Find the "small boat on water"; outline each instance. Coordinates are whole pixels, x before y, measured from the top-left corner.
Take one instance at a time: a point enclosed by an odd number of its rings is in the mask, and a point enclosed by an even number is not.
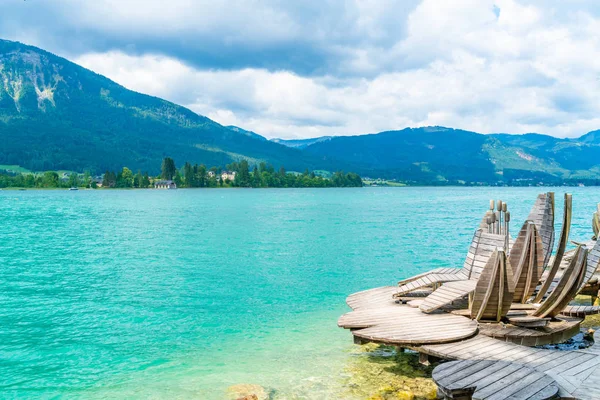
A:
[[[68,189],[71,191],[75,191],[80,190],[76,187],[72,187]]]

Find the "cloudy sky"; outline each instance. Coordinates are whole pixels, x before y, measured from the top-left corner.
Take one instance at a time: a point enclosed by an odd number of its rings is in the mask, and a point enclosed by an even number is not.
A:
[[[538,132],[563,137],[577,136],[600,127],[600,6],[596,1],[524,0],[262,0],[85,0],[1,0],[0,5],[0,37],[35,45],[70,59],[108,77],[129,88],[171,100],[226,125],[234,124],[269,137],[297,138],[368,133],[407,127],[442,125],[486,133],[497,132],[519,133]]]

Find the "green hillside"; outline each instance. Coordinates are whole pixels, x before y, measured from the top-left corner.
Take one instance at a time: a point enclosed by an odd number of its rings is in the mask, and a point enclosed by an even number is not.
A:
[[[408,129],[393,131],[370,135],[335,137],[328,141],[321,141],[307,147],[305,151],[324,159],[354,162],[356,171],[365,176],[397,179],[407,181],[432,183],[464,180],[471,182],[492,182],[498,179],[494,166],[482,149],[487,140],[486,136],[471,132],[438,127]]]
[[[342,170],[356,172],[364,176],[421,184],[480,183],[503,182],[513,184],[545,182],[553,183],[600,179],[600,131],[591,132],[578,139],[561,139],[539,134],[512,135],[506,134],[483,135],[463,130],[440,127],[411,128],[359,136],[325,137],[302,140],[267,140],[259,134],[233,126],[225,127],[188,109],[158,98],[131,91],[102,76],[43,50],[14,42],[0,40],[0,165],[34,171],[59,170],[100,172],[123,167],[157,173],[162,159],[167,156],[174,158],[180,166],[186,161],[213,166],[222,166],[244,159],[255,165],[265,161],[277,168],[283,166],[290,171],[319,170],[331,171]]]
[[[515,184],[521,181],[556,183],[573,180],[600,180],[600,142],[598,133],[592,132],[577,139],[561,139],[539,134],[514,135],[504,134],[484,135],[473,132],[442,127],[423,127],[356,136],[335,137],[329,140],[312,139],[303,146],[306,151],[320,158],[334,161],[353,162],[353,170],[365,176],[393,179],[417,183],[451,183],[459,181],[488,183],[503,182]]]
[[[131,91],[100,75],[40,49],[14,42],[0,40],[0,138],[0,164],[15,165],[38,171],[54,169],[100,172],[109,169],[115,170],[125,165],[131,168],[156,172],[163,157],[170,156],[180,163],[187,161],[209,165],[224,165],[243,158],[255,161],[264,161],[298,170],[322,168],[331,169],[331,165],[316,160],[307,154],[269,141],[241,130],[227,128],[188,109],[158,98]]]

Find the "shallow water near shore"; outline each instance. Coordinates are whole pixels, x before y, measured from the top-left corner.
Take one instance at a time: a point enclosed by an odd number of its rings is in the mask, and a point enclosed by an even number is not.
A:
[[[225,398],[228,386],[244,383],[263,385],[278,399],[362,398],[362,391],[347,392],[356,356],[350,333],[336,327],[337,318],[348,309],[344,301],[347,294],[377,286],[394,284],[397,280],[439,266],[461,266],[473,232],[491,197],[507,200],[512,216],[512,231],[515,236],[539,191],[555,190],[559,224],[564,190],[574,193],[573,239],[590,239],[592,211],[600,198],[600,188],[402,188],[128,191],[0,191],[0,221],[3,250],[0,254],[0,397],[129,398]]]

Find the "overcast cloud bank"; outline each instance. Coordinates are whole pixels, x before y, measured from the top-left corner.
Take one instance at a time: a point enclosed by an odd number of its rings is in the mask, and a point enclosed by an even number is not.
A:
[[[570,138],[600,127],[600,14],[600,8],[592,1],[572,1],[567,6],[558,1],[470,0],[436,1],[383,0],[306,2],[302,1],[232,1],[152,0],[136,1],[100,0],[85,2],[74,0],[8,0],[0,3],[0,37],[42,47],[102,74],[131,89],[172,100],[225,125],[237,125],[269,137],[300,138],[327,135],[358,134],[429,125],[442,125],[485,133],[498,132],[520,133],[537,132]]]

